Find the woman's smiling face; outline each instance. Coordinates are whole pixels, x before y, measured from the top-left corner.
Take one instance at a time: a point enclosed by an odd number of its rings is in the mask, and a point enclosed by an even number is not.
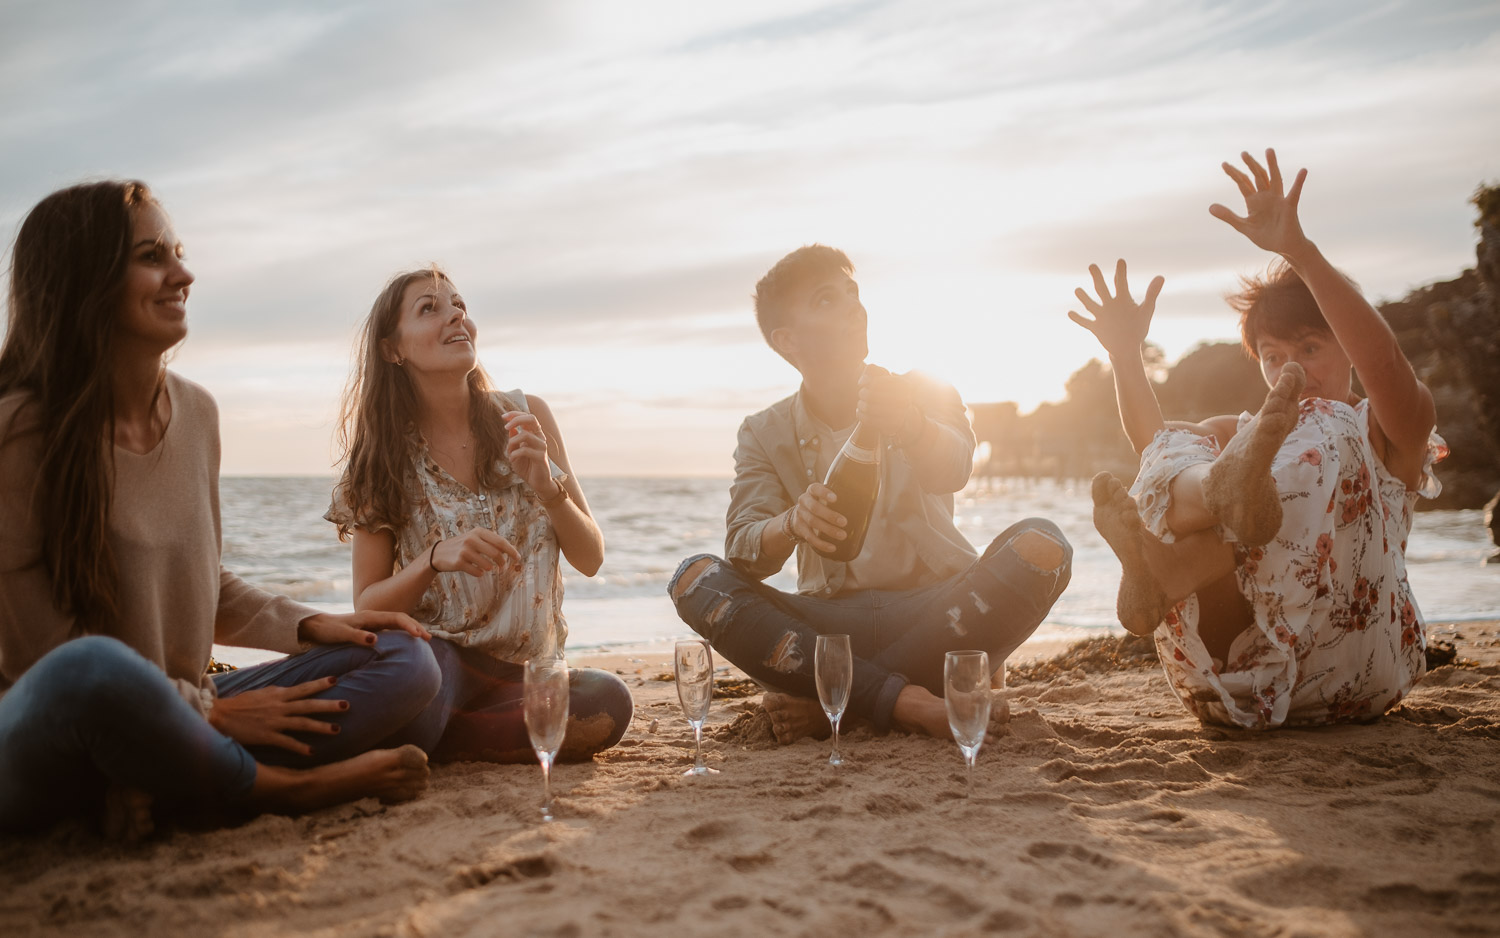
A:
[[[383,342],[385,358],[413,371],[437,373],[458,371],[466,375],[478,363],[474,342],[477,331],[467,312],[466,304],[454,286],[444,275],[415,279],[406,286],[402,296],[400,317],[394,334]]]
[[[133,208],[131,245],[122,288],[118,336],[146,344],[157,354],[164,353],[187,336],[186,302],[194,277],[184,264],[184,251],[164,211],[156,202],[146,202]]]

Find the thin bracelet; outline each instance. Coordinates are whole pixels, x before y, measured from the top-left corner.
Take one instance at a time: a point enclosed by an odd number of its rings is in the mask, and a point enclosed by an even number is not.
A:
[[[434,560],[436,547],[441,543],[441,539],[434,543],[429,554],[429,566],[434,574],[442,572],[436,568]]]
[[[781,527],[783,535],[791,541],[794,546],[803,542],[804,538],[796,534],[792,527],[792,517],[795,511],[795,506],[783,516],[783,521]]]

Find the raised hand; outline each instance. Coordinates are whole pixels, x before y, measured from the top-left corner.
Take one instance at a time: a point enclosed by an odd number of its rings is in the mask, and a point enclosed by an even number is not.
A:
[[[547,437],[535,415],[524,411],[511,411],[503,414],[507,433],[506,455],[514,468],[539,496],[546,498],[555,493],[557,484],[552,481]]]
[[[1071,309],[1067,314],[1071,320],[1093,333],[1112,358],[1138,357],[1148,333],[1157,298],[1165,279],[1159,275],[1151,281],[1141,302],[1137,304],[1130,295],[1128,284],[1126,262],[1121,258],[1117,263],[1114,280],[1115,292],[1111,295],[1100,268],[1091,264],[1089,268],[1098,297],[1097,301],[1082,288],[1075,289],[1075,294],[1083,306],[1095,318],[1089,319]]]
[[[1210,213],[1234,228],[1262,249],[1284,255],[1294,253],[1307,242],[1298,217],[1298,206],[1302,189],[1307,173],[1306,169],[1299,170],[1289,192],[1283,192],[1283,182],[1274,149],[1267,149],[1264,169],[1247,151],[1240,154],[1250,172],[1249,176],[1226,161],[1222,165],[1224,170],[1237,185],[1246,202],[1246,215],[1241,217],[1222,204],[1210,205]]]

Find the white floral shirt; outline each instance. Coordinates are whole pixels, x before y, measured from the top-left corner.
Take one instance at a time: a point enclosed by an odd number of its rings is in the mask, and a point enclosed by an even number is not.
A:
[[[1420,485],[1412,491],[1387,471],[1370,445],[1368,401],[1353,405],[1313,398],[1302,402],[1297,424],[1271,465],[1285,516],[1276,540],[1259,549],[1235,548],[1239,589],[1253,608],[1255,622],[1234,640],[1225,663],[1212,660],[1198,635],[1199,605],[1194,595],[1171,609],[1154,635],[1165,672],[1182,702],[1203,721],[1252,728],[1359,721],[1375,718],[1399,702],[1425,671],[1425,627],[1406,575],[1405,552],[1417,497],[1435,497],[1441,488],[1431,469],[1448,451],[1440,437],[1431,434]],[[1172,479],[1187,466],[1210,462],[1220,453],[1215,439],[1184,430],[1163,430],[1142,455],[1141,471],[1132,489],[1148,529],[1171,541],[1165,521]]]
[[[556,535],[538,496],[502,456],[495,468],[500,481],[496,487],[474,492],[448,474],[432,457],[426,442],[413,427],[414,458],[411,472],[404,481],[412,515],[398,531],[383,525],[374,528],[391,530],[396,542],[395,570],[412,563],[427,564],[433,544],[479,527],[490,528],[514,545],[524,560],[520,574],[505,565],[477,577],[461,572],[439,572],[411,615],[437,635],[511,663],[562,652],[568,629],[562,613],[563,586]],[[324,518],[338,524],[361,524],[340,485]],[[496,395],[503,410],[527,410],[525,395],[518,390]],[[563,475],[554,463],[553,476]]]

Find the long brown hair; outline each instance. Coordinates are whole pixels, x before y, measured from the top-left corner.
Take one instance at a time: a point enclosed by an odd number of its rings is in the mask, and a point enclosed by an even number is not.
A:
[[[338,436],[344,468],[338,487],[343,501],[352,508],[353,524],[338,523],[339,538],[347,539],[353,526],[375,529],[387,526],[398,532],[406,525],[412,506],[407,504],[405,482],[412,471],[413,433],[419,407],[411,378],[403,367],[385,360],[381,352],[381,340],[394,339],[399,325],[403,295],[410,283],[425,278],[453,283],[446,273],[434,265],[394,275],[377,297],[361,329],[354,368],[342,399]],[[475,470],[481,484],[488,488],[501,483],[496,464],[504,461],[505,439],[502,407],[495,401],[493,382],[478,363],[467,377],[471,401],[470,427],[475,439]]]
[[[40,456],[32,504],[42,531],[42,555],[57,607],[89,630],[111,620],[118,611],[118,570],[107,535],[113,488],[114,401],[110,361],[130,251],[134,213],[138,207],[156,201],[144,182],[118,180],[82,184],[55,192],[38,203],[23,221],[15,240],[9,286],[7,332],[0,353],[0,397],[19,391],[27,397],[3,439],[35,434],[39,439]]]

